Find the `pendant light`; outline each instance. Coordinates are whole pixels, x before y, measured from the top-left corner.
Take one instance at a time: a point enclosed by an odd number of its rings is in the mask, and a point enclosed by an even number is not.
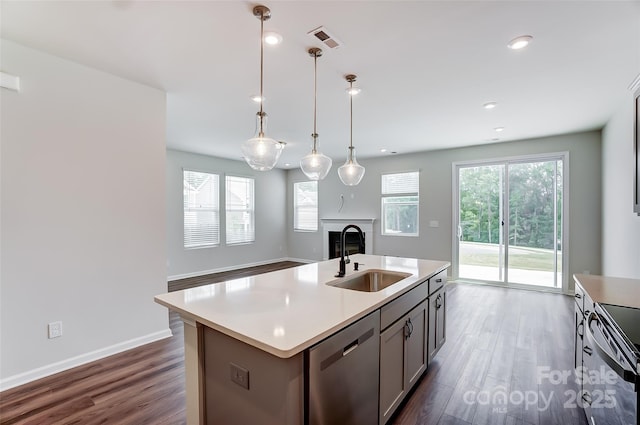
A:
[[[346,79],[350,84],[348,91],[350,98],[350,143],[348,155],[346,162],[338,169],[338,175],[343,184],[350,186],[358,185],[362,179],[365,173],[365,168],[359,164],[356,159],[355,149],[353,146],[353,96],[360,91],[353,88],[353,82],[356,81],[356,75],[351,74],[346,76]]]
[[[265,133],[267,115],[263,110],[264,97],[263,92],[264,44],[264,21],[270,19],[271,15],[270,9],[265,6],[259,5],[254,7],[253,11],[253,15],[261,21],[261,27],[260,70],[260,109],[256,116],[256,131],[254,137],[243,143],[241,148],[245,160],[252,169],[259,171],[267,171],[272,169],[276,164],[284,148],[284,144],[266,136]]]
[[[319,152],[317,148],[318,136],[316,129],[317,121],[317,58],[322,56],[322,50],[319,48],[311,48],[308,52],[310,56],[314,58],[314,123],[312,136],[312,151],[300,160],[300,167],[305,175],[311,180],[321,180],[325,178],[329,172],[332,165],[332,160],[327,156]]]

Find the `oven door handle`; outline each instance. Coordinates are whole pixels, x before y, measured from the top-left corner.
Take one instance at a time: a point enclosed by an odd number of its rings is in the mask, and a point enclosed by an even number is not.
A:
[[[589,342],[595,350],[597,355],[612,369],[627,382],[635,383],[637,378],[633,372],[627,369],[614,358],[600,345],[593,334],[591,327],[591,323],[594,321],[601,321],[601,319],[595,312],[591,312],[588,316],[586,330],[584,332]]]

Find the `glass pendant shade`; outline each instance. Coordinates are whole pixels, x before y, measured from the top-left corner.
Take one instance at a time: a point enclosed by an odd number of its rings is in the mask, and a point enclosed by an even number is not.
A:
[[[268,137],[265,135],[266,121],[267,115],[263,110],[264,97],[263,88],[264,46],[264,21],[270,19],[271,15],[270,9],[262,5],[258,5],[253,8],[253,15],[258,18],[261,22],[260,32],[261,36],[260,51],[260,91],[259,96],[254,96],[254,100],[259,100],[260,105],[260,109],[256,116],[256,129],[254,137],[246,141],[242,144],[241,149],[244,159],[251,168],[258,171],[268,171],[274,168],[281,154],[285,144]]]
[[[364,176],[365,172],[365,168],[358,163],[356,159],[355,149],[353,146],[353,96],[359,92],[359,90],[356,91],[353,86],[353,82],[356,81],[356,75],[350,74],[346,76],[346,78],[350,85],[348,92],[350,96],[350,140],[348,156],[346,161],[342,166],[338,168],[338,175],[343,184],[347,186],[355,186],[359,184]]]
[[[259,171],[268,171],[274,168],[283,150],[284,144],[266,136],[264,130],[266,123],[266,113],[258,111],[257,116],[256,133],[254,137],[244,142],[241,147],[244,158],[248,165],[253,169]]]
[[[309,55],[314,59],[314,112],[312,140],[312,151],[300,160],[300,167],[304,174],[312,181],[316,181],[324,179],[328,174],[332,165],[332,159],[318,151],[317,115],[317,59],[322,56],[322,49],[314,47],[308,50]]]
[[[324,179],[328,174],[332,165],[332,159],[316,150],[317,142],[317,135],[313,139],[313,147],[312,152],[308,154],[300,160],[300,167],[303,172],[310,180],[314,180],[316,181]]]
[[[356,159],[355,148],[351,147],[350,146],[348,158],[344,164],[338,168],[338,174],[340,179],[344,185],[349,186],[353,186],[358,185],[361,181],[365,173],[365,168],[358,163]]]

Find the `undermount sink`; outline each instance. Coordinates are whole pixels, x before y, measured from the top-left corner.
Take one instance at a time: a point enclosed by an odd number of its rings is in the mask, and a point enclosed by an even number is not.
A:
[[[332,286],[341,288],[365,292],[376,292],[386,288],[412,275],[407,273],[375,269],[371,269],[361,273],[346,277],[337,279],[326,284]]]

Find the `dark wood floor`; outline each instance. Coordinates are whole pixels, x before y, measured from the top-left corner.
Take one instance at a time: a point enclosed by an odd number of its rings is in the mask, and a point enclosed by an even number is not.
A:
[[[551,385],[544,370],[574,372],[574,313],[573,298],[563,295],[498,287],[457,283],[447,285],[447,341],[410,397],[391,423],[398,425],[534,424],[588,425],[583,412],[577,408],[568,407],[577,391],[572,377],[565,384]],[[507,403],[501,403],[500,394],[507,397]]]
[[[273,263],[234,270],[181,279],[168,282],[168,288],[169,292],[176,291],[208,284],[222,282],[227,280],[250,276],[297,266],[302,265],[303,263],[288,261]]]
[[[394,424],[538,424],[587,425],[581,411],[563,406],[569,400],[565,392],[573,390],[573,385],[550,385],[546,379],[538,380],[538,367],[548,367],[554,370],[571,370],[573,366],[573,301],[569,296],[467,284],[448,284],[447,289],[447,341],[408,400],[390,422]],[[170,325],[174,336],[0,393],[0,424],[185,424],[185,406],[182,325],[176,314],[170,314]],[[492,396],[502,393],[516,402],[506,404],[486,403],[485,394]],[[519,393],[533,401],[533,393],[538,394],[535,405],[517,404]],[[211,277],[209,282],[230,279],[231,275]],[[540,394],[551,401],[547,410]],[[180,285],[190,285],[185,279]]]

